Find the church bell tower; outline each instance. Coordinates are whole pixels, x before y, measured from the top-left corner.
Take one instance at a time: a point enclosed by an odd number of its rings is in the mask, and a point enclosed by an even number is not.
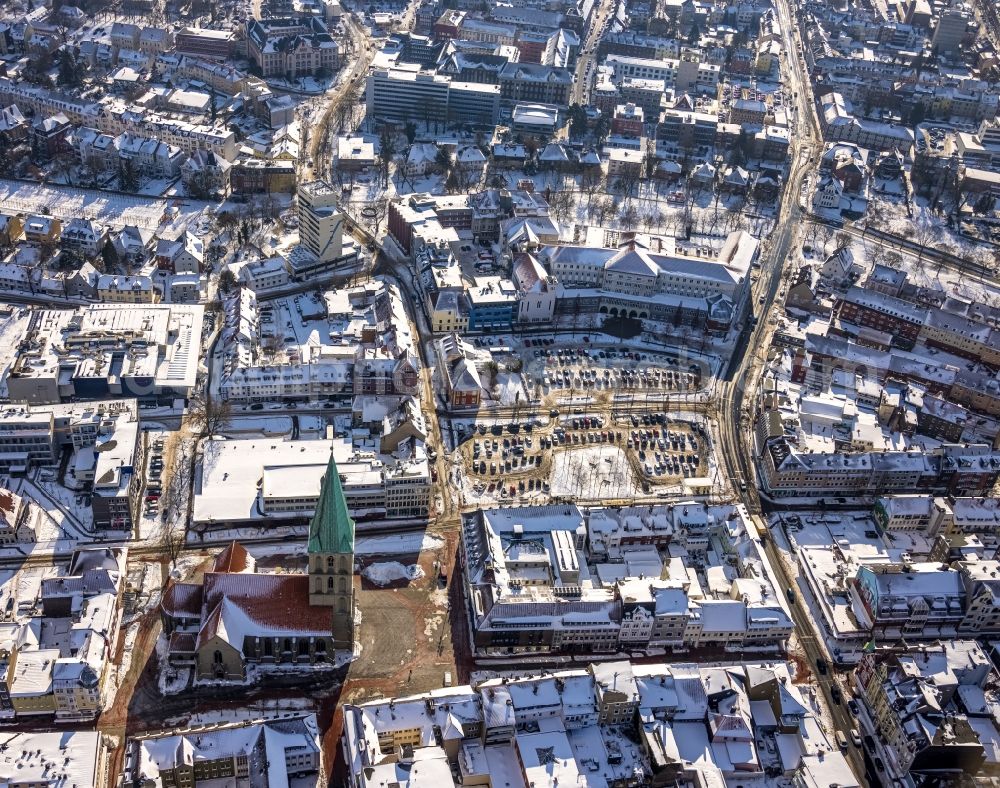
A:
[[[354,591],[353,587],[355,523],[350,516],[335,461],[331,452],[327,470],[322,480],[320,495],[310,526],[308,546],[310,605],[332,607],[332,629],[335,649],[352,650],[354,642]]]

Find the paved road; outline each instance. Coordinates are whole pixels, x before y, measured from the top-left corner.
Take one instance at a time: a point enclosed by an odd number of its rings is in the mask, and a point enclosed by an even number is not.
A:
[[[353,62],[334,90],[326,94],[326,107],[317,123],[311,140],[310,155],[313,162],[311,166],[307,163],[303,166],[300,178],[303,182],[313,176],[331,178],[333,169],[335,141],[337,133],[331,121],[343,102],[355,102],[357,93],[362,85],[375,52],[369,31],[360,23],[352,12],[346,12],[343,17],[345,29],[351,43]]]
[[[783,71],[794,100],[796,123],[791,149],[791,170],[779,210],[776,233],[766,242],[761,261],[761,274],[754,293],[752,307],[761,318],[756,326],[746,328],[741,335],[719,390],[719,431],[722,445],[718,454],[720,465],[739,491],[743,502],[751,512],[761,512],[752,448],[751,421],[754,411],[753,397],[758,389],[773,328],[768,318],[773,311],[789,254],[799,237],[804,218],[800,202],[803,182],[822,146],[822,136],[815,116],[809,77],[799,56],[799,48],[789,0],[777,0],[776,7],[784,41],[786,63]],[[816,636],[816,626],[803,603],[791,605],[798,639],[812,668],[816,670],[817,660],[831,661],[823,643]],[[833,702],[831,688],[838,679],[831,673],[819,676],[819,685],[836,729],[847,735],[856,723],[844,706]],[[765,547],[771,562],[785,588],[795,588],[794,579],[790,577],[772,539]],[[861,753],[851,745],[846,756],[858,776],[865,774]]]
[[[597,65],[596,56],[602,27],[617,7],[617,0],[600,0],[600,5],[592,12],[592,21],[585,39],[582,43],[581,55],[578,59],[575,71],[575,82],[572,90],[570,103],[584,105],[589,103],[589,85]]]

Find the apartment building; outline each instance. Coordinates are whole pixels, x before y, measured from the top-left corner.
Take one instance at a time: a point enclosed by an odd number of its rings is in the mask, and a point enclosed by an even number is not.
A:
[[[195,57],[182,56],[175,69],[177,74],[187,79],[201,81],[218,91],[230,96],[238,95],[246,86],[249,75],[229,65]]]
[[[861,696],[865,718],[874,728],[873,746],[890,775],[899,780],[917,780],[924,774],[947,774],[975,781],[979,777],[986,779],[996,768],[987,760],[985,746],[997,738],[1000,723],[990,701],[981,705],[971,699],[976,696],[992,698],[998,677],[985,651],[973,640],[954,640],[920,647],[908,653],[877,649],[863,656],[855,672],[855,681]]]
[[[218,725],[167,735],[148,735],[127,739],[122,778],[129,782],[159,788],[173,788],[225,781],[237,782],[247,788],[269,788],[279,779],[288,784],[318,774],[323,766],[318,727],[315,715],[309,714]]]
[[[672,506],[638,507],[619,510],[593,509],[585,513],[573,506],[556,505],[500,510],[482,510],[465,518],[462,536],[462,557],[476,654],[613,652],[652,645],[666,647],[767,646],[782,642],[791,634],[791,621],[759,543],[749,538],[743,511],[730,508],[711,509],[700,504],[684,503]],[[742,569],[739,576],[756,580],[717,585],[709,593],[695,594],[691,572],[708,557],[707,547],[712,533],[724,533],[732,546],[729,559]],[[664,561],[656,545],[685,556]],[[640,535],[650,541],[630,541]]]
[[[390,783],[415,788],[429,781],[442,788],[487,783],[509,773],[508,782],[529,785],[660,785],[682,780],[693,785],[742,783],[765,775],[767,756],[778,739],[796,747],[797,760],[784,772],[795,785],[835,783],[844,788],[860,788],[845,759],[823,733],[783,662],[702,667],[693,663],[647,666],[619,661],[503,678],[406,697],[386,698],[344,707],[345,722],[341,742],[349,788],[372,788]],[[684,766],[678,766],[676,753],[690,745],[703,755],[684,757]]]
[[[103,709],[102,698],[111,669],[112,645],[120,624],[125,556],[124,551],[111,548],[88,548],[75,551],[67,566],[61,566],[55,575],[26,583],[26,591],[38,594],[32,598],[19,598],[19,588],[10,589],[16,612],[7,626],[12,627],[14,640],[20,644],[10,653],[6,682],[13,714],[18,717],[53,716],[59,722],[93,721]]]
[[[60,245],[62,249],[72,251],[80,255],[84,259],[91,259],[100,254],[109,237],[107,227],[98,224],[92,220],[80,218],[74,218],[63,228],[60,239]]]
[[[881,293],[854,286],[850,288],[837,302],[835,309],[838,317],[843,321],[885,332],[893,337],[894,344],[906,349],[912,348],[928,318],[928,310],[921,308],[910,302]]]
[[[864,496],[920,492],[946,493],[956,495],[972,495],[986,493],[1000,477],[1000,457],[986,445],[947,444],[929,451],[894,451],[851,453],[799,451],[784,437],[769,439],[761,450],[760,472],[765,491],[774,498]]]

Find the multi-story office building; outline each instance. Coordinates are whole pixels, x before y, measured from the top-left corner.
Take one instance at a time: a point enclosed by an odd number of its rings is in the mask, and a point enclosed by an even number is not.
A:
[[[320,72],[331,73],[337,67],[339,48],[323,21],[315,16],[294,18],[268,18],[263,20],[251,19],[246,24],[246,36],[249,53],[259,68],[263,77],[278,76],[294,79],[303,75],[315,75]]]
[[[324,181],[313,181],[300,185],[297,192],[298,202],[299,232],[300,244],[320,261],[327,262],[333,261],[341,257],[343,248],[343,216],[337,207],[337,192],[332,186]]]
[[[225,60],[231,57],[235,39],[232,31],[189,27],[178,31],[175,37],[175,46],[178,54],[191,55],[221,60]]]
[[[573,84],[572,74],[566,68],[515,62],[507,65],[500,73],[501,98],[508,103],[524,102],[552,104],[565,107],[569,102]]]
[[[494,125],[499,115],[500,86],[490,83],[454,81],[448,76],[423,70],[416,64],[401,63],[390,68],[375,69],[368,77],[367,90],[367,102],[369,113],[377,119],[400,122],[447,123],[478,123]]]
[[[539,259],[562,285],[561,300],[566,308],[580,299],[580,308],[592,308],[599,313],[637,318],[672,319],[679,315],[685,323],[704,324],[714,330],[725,330],[736,321],[746,307],[750,270],[758,251],[758,241],[745,232],[738,231],[730,234],[715,256],[691,255],[676,246],[672,239],[657,239],[651,248],[643,248],[636,242],[630,242],[620,248],[598,248],[570,245],[546,248],[539,253]]]

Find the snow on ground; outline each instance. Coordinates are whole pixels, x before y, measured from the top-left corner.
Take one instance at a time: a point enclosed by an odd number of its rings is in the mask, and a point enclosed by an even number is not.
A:
[[[128,575],[128,579],[134,594],[134,601],[129,610],[130,614],[136,614],[141,615],[155,608],[159,603],[162,590],[162,565],[158,562],[143,562],[132,565]]]
[[[596,446],[572,450],[556,452],[553,457],[553,464],[550,484],[552,497],[566,496],[587,499],[630,498],[640,492],[640,485],[623,451],[615,446]]]
[[[371,564],[362,571],[362,575],[372,583],[379,586],[385,586],[401,580],[414,581],[424,576],[424,570],[417,564],[404,565],[396,561],[380,562]]]
[[[976,301],[995,306],[1000,305],[1000,286],[994,281],[953,270],[926,259],[921,259],[919,255],[888,244],[872,236],[862,239],[854,239],[850,245],[850,250],[856,263],[863,267],[866,272],[870,270],[875,262],[886,262],[884,250],[889,249],[899,256],[898,267],[906,272],[908,280],[916,285],[933,289],[941,289],[970,301]],[[804,255],[805,262],[819,264],[836,246],[835,238],[824,245],[818,245],[815,254]],[[968,255],[970,259],[976,260],[975,255]],[[953,250],[961,255],[963,250]]]
[[[437,550],[444,546],[444,540],[434,535],[414,531],[413,533],[373,536],[358,536],[355,541],[355,552],[357,556],[374,555],[386,555],[415,554],[419,552]],[[251,542],[244,542],[246,549],[256,559],[275,556],[304,555],[307,547],[305,539],[306,533],[304,526],[293,533],[290,529],[284,529],[288,535],[289,541],[278,544],[255,544]],[[240,531],[234,531],[231,538],[240,539]],[[274,528],[268,532],[274,534]],[[218,535],[213,531],[213,537]]]
[[[385,555],[415,553],[440,549],[445,543],[442,538],[426,533],[415,532],[404,534],[363,537],[356,539],[355,546],[355,555]]]
[[[182,668],[171,666],[162,665],[158,671],[158,688],[161,695],[167,695],[176,694],[185,690],[190,683],[192,676],[192,670],[186,667]]]
[[[194,554],[196,555],[182,555],[177,558],[170,571],[170,577],[176,580],[183,580],[194,573],[195,570],[203,563],[208,560],[205,556]]]
[[[10,316],[0,317],[0,370],[8,371],[13,365],[20,352],[20,341],[25,336],[31,313],[28,309],[15,306],[8,306],[11,311]],[[7,377],[5,373],[0,383],[0,396],[7,398]]]
[[[307,698],[289,698],[271,700],[263,700],[249,703],[246,708],[211,711],[172,717],[164,720],[164,727],[176,728],[218,725],[247,720],[259,720],[263,718],[293,717],[316,710],[316,702]],[[253,670],[252,665],[247,670]]]
[[[521,378],[519,374],[504,372],[499,372],[496,377],[496,397],[498,405],[507,406],[513,406],[517,402],[519,397],[524,395]]]
[[[136,640],[139,633],[139,624],[137,623],[129,627],[126,632],[121,662],[118,666],[112,665],[108,681],[104,685],[102,701],[103,708],[107,708],[113,700],[117,692],[122,679],[128,673],[133,655]]]
[[[83,539],[91,539],[92,525],[92,511],[77,500],[77,493],[58,484],[54,477],[54,470],[43,469],[36,474],[34,479],[20,478],[12,489],[19,494],[31,499],[47,512],[61,538],[68,539],[76,538]],[[121,532],[109,532],[110,536]]]
[[[192,670],[188,668],[179,668],[169,664],[167,660],[167,636],[161,632],[155,645],[155,653],[159,662],[157,671],[158,687],[160,694],[164,696],[179,693],[186,689],[192,677]]]

